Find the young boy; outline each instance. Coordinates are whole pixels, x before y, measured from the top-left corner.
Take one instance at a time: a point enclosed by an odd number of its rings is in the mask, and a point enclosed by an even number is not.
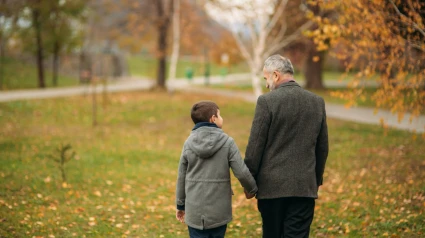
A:
[[[184,144],[179,164],[178,177],[176,189],[176,202],[177,206],[176,217],[180,222],[185,222],[188,226],[190,237],[224,237],[228,223],[232,220],[232,210],[231,201],[233,193],[231,187],[229,167],[231,168],[235,176],[240,182],[244,188],[247,194],[247,198],[252,197],[257,191],[257,187],[254,179],[241,158],[238,148],[233,139],[223,132],[222,128],[223,122],[219,108],[214,102],[208,101],[202,101],[193,105],[191,112],[191,117],[195,125],[190,135]]]

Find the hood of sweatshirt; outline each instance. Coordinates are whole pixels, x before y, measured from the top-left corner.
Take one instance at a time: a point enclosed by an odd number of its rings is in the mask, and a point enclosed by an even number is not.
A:
[[[196,129],[192,131],[186,143],[190,149],[202,159],[207,159],[211,157],[225,144],[228,139],[228,135],[224,133],[222,129],[214,127],[203,126]]]

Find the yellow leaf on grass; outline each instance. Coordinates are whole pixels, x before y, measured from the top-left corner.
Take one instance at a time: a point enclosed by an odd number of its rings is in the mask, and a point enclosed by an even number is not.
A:
[[[50,176],[49,176],[45,178],[44,181],[46,183],[50,183],[51,181],[51,180]]]
[[[87,225],[91,226],[95,226],[96,224],[96,222],[92,221],[87,223],[89,224]]]

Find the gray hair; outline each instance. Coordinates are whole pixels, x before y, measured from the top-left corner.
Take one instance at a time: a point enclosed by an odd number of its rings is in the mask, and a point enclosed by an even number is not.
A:
[[[277,71],[283,74],[287,73],[293,75],[294,73],[293,65],[289,59],[282,56],[278,54],[276,54],[267,58],[264,63],[264,68],[267,72],[271,73],[275,71]]]

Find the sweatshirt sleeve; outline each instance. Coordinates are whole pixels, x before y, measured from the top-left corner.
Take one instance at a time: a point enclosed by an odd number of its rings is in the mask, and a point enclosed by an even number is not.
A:
[[[255,181],[253,177],[244,162],[241,156],[238,148],[233,139],[232,139],[230,148],[229,153],[229,164],[235,176],[240,182],[241,184],[245,189],[247,191],[251,194],[256,194],[258,189]]]
[[[185,210],[185,200],[186,196],[185,191],[185,183],[187,168],[188,162],[185,156],[185,147],[183,147],[182,153],[180,158],[178,170],[178,175],[176,187],[176,201],[177,209],[180,210]]]
[[[329,148],[328,141],[328,133],[326,117],[326,113],[324,101],[323,102],[323,115],[320,132],[317,138],[316,146],[315,150],[316,160],[316,175],[317,185],[319,186],[323,184],[323,176]]]
[[[257,101],[254,118],[252,124],[250,135],[246,151],[245,158],[245,163],[254,177],[257,176],[262,159],[265,148],[267,143],[268,133],[271,121],[271,117],[266,100],[263,96],[260,96]]]

